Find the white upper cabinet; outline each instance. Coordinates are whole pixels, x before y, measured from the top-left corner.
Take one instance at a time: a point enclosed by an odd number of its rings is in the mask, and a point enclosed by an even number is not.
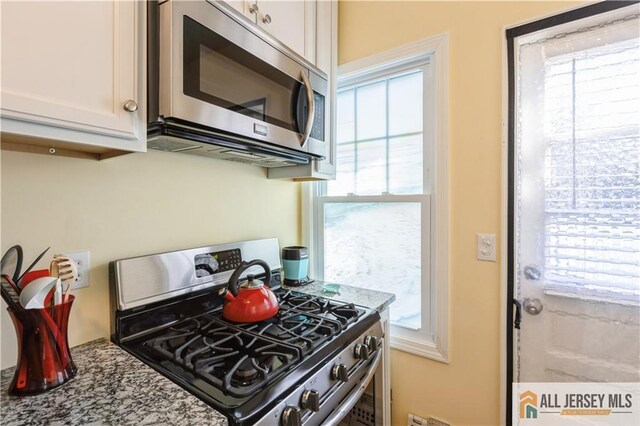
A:
[[[226,0],[223,2],[228,4],[239,12],[243,14],[253,21],[254,22],[255,22],[255,18],[248,9],[249,4],[251,3],[247,0]]]
[[[302,56],[311,59],[307,47],[307,41],[315,32],[315,28],[310,28],[307,32],[309,14],[315,16],[316,1],[289,1],[267,0],[260,0],[257,2],[259,9],[257,16],[257,24],[280,41]]]
[[[258,26],[300,55],[315,64],[316,5],[321,2],[314,0],[283,0],[234,0],[225,2],[242,14]]]
[[[4,136],[17,135],[35,140],[50,139],[67,142],[65,148],[105,153],[111,150],[126,151],[146,151],[145,83],[146,31],[144,23],[146,12],[146,2],[124,1],[106,1],[74,2],[64,1],[26,2],[2,2],[2,88],[1,116]]]

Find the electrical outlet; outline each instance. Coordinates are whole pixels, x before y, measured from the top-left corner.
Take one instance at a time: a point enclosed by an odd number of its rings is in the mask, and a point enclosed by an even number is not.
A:
[[[408,418],[408,426],[427,426],[427,420],[416,415],[409,413]]]
[[[78,277],[75,282],[71,285],[71,289],[76,289],[90,286],[89,285],[90,255],[89,251],[83,251],[85,252],[64,253],[63,255],[68,257],[75,261],[78,273]]]
[[[477,259],[483,261],[496,261],[496,238],[495,234],[477,234]]]
[[[413,414],[409,414],[408,422],[408,426],[450,426],[450,424],[438,419],[431,417],[425,419]]]

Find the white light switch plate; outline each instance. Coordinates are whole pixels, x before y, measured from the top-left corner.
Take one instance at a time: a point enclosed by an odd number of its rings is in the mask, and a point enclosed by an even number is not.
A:
[[[496,238],[495,234],[477,234],[477,259],[483,261],[496,261]]]

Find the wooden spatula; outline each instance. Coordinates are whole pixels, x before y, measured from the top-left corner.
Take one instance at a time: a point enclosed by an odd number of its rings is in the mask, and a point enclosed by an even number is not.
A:
[[[60,278],[63,285],[66,286],[64,290],[64,296],[62,301],[66,300],[72,284],[75,282],[78,277],[77,266],[74,260],[68,257],[59,254],[54,256],[54,258],[50,264],[50,272],[52,276],[56,276]]]

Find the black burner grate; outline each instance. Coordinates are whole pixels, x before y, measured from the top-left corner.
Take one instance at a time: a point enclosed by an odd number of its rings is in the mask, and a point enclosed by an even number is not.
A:
[[[160,335],[145,342],[144,346],[156,354],[191,373],[227,394],[239,397],[250,395],[296,365],[303,359],[343,332],[366,311],[353,305],[295,292],[278,289],[276,293],[280,306],[278,314],[271,319],[257,323],[235,323],[223,320],[219,311],[186,320],[175,326],[163,330]]]
[[[281,291],[277,293],[281,309],[300,311],[319,316],[339,321],[343,328],[357,321],[358,318],[364,314],[364,310],[357,308],[354,304],[337,302],[320,297],[300,293],[293,291],[289,291],[283,292]]]
[[[320,346],[340,333],[342,329],[341,322],[304,313],[288,311],[282,310],[272,319],[258,323],[238,324],[238,326],[248,331],[296,346],[305,355]]]
[[[250,395],[300,361],[300,352],[293,346],[268,339],[228,325],[212,317],[201,317],[189,320],[178,326],[167,329],[163,335],[149,340],[144,344],[156,353],[200,377],[229,394],[240,397]]]

